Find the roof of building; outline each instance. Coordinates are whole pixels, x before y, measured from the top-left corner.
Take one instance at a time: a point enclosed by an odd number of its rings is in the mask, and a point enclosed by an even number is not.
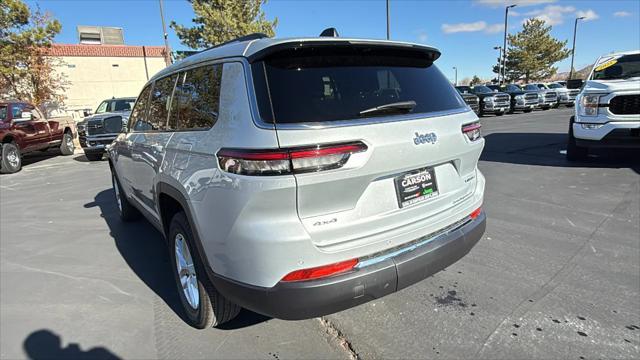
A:
[[[157,73],[151,80],[152,81],[174,71],[202,62],[221,58],[240,57],[246,58],[251,62],[260,58],[265,54],[273,50],[285,47],[304,47],[318,45],[336,45],[375,46],[412,49],[426,53],[431,54],[433,60],[437,59],[440,55],[440,51],[432,47],[420,44],[396,41],[369,39],[339,38],[329,37],[301,38],[250,38],[244,37],[202,51],[196,54],[179,61]]]
[[[165,48],[161,46],[143,46],[121,45],[100,45],[78,44],[52,44],[52,46],[46,50],[47,55],[65,57],[142,57],[146,54],[146,57],[164,57]]]

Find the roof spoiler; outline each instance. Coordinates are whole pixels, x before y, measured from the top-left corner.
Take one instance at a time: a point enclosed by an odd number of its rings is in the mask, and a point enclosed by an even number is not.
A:
[[[299,40],[292,40],[288,42],[279,43],[265,48],[247,57],[248,61],[251,63],[262,60],[270,56],[280,52],[289,50],[323,48],[336,47],[336,48],[348,46],[350,47],[371,48],[385,49],[403,51],[411,51],[419,54],[431,62],[433,62],[439,58],[441,54],[436,48],[417,44],[405,43],[396,43],[387,41],[365,40],[339,40],[324,39],[311,41]]]

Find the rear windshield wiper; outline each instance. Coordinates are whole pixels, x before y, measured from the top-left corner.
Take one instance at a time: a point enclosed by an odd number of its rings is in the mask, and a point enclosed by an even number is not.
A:
[[[416,105],[416,101],[410,100],[412,101],[405,101],[386,104],[374,107],[360,111],[359,114],[360,116],[367,115],[372,115],[378,113],[401,112],[401,113],[410,112],[414,109]]]

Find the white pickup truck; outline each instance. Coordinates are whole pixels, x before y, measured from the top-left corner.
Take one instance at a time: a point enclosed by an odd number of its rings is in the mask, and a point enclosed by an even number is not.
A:
[[[598,147],[617,148],[640,148],[640,50],[604,55],[597,60],[580,93],[576,98],[575,115],[571,117],[567,150],[566,156],[569,161],[575,161],[585,159],[588,155],[589,149]]]

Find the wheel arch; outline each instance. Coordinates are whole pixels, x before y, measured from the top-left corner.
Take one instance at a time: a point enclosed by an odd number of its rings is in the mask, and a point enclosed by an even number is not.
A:
[[[172,185],[165,182],[159,182],[156,187],[157,193],[157,200],[159,216],[165,239],[168,241],[170,221],[176,213],[180,211],[184,212],[191,230],[193,237],[193,244],[196,248],[197,255],[201,261],[210,277],[214,274],[210,264],[197,230],[191,208],[186,197],[182,192]]]

